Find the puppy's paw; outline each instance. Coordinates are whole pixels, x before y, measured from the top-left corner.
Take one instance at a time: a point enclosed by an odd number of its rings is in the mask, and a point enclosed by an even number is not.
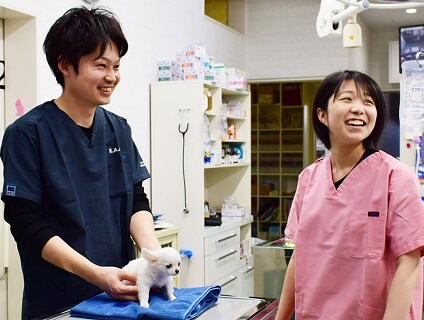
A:
[[[146,301],[140,301],[140,306],[145,308],[149,308],[149,303]]]
[[[172,301],[176,299],[176,298],[174,294],[170,294],[168,297],[169,301]]]

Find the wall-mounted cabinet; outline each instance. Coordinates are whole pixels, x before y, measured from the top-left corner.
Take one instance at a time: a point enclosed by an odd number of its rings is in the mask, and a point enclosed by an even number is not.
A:
[[[292,201],[296,190],[298,176],[301,171],[315,159],[315,141],[310,114],[315,93],[319,84],[315,82],[275,82],[273,83],[251,83],[250,87],[252,102],[251,147],[252,174],[251,179],[252,191],[251,204],[254,217],[252,235],[261,239],[272,240],[284,236],[284,231]]]

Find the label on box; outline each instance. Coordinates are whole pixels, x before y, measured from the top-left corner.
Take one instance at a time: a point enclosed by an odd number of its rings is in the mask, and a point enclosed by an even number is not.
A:
[[[171,60],[167,61],[166,60],[164,61],[158,61],[157,63],[157,67],[159,71],[167,70],[171,70],[176,71],[177,69],[177,65],[176,61]]]
[[[171,81],[176,80],[175,78],[171,77],[157,77],[157,81]]]
[[[190,80],[201,79],[201,74],[195,73],[187,73],[189,74],[184,74],[184,78],[182,79],[186,80]]]
[[[222,208],[221,213],[223,217],[244,217],[245,215],[245,208],[241,207],[237,207],[239,208]]]

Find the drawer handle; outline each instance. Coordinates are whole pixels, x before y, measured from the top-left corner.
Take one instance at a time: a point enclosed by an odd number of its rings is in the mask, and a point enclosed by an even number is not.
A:
[[[248,266],[246,271],[245,274],[246,274],[254,270],[254,267],[250,266]]]
[[[237,277],[235,276],[230,276],[230,280],[227,281],[220,286],[223,287],[229,284],[237,279]]]
[[[238,235],[235,233],[231,233],[229,236],[222,238],[218,240],[216,240],[216,243],[219,243],[232,238],[236,237]]]
[[[230,252],[220,257],[216,258],[217,261],[219,261],[236,253],[237,253],[237,250],[233,249],[230,251]]]

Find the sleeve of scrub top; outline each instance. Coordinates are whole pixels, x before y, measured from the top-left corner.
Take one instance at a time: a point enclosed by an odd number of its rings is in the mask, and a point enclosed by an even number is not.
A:
[[[143,160],[140,155],[136,146],[134,142],[132,142],[133,144],[132,153],[133,151],[132,157],[134,160],[133,167],[133,183],[134,185],[147,179],[150,178],[150,174],[147,169]]]
[[[395,258],[421,247],[421,256],[424,256],[424,205],[420,195],[417,180],[413,175],[408,172],[399,177],[391,184],[389,194],[389,208],[392,208],[388,214],[387,223],[387,236]]]
[[[30,200],[18,197],[4,196],[2,198],[5,204],[4,218],[11,226],[11,232],[16,242],[28,247],[32,252],[38,252],[41,256],[41,252],[47,242],[56,234],[41,217],[42,213],[40,205]]]
[[[15,196],[31,200],[37,203],[41,203],[42,195],[42,182],[40,158],[38,148],[38,139],[35,127],[31,124],[23,123],[13,124],[6,129],[1,150],[1,156],[4,167],[4,176],[3,195]]]
[[[5,132],[1,149],[1,156],[4,168],[3,202],[6,197],[17,198],[12,201],[7,201],[9,205],[6,204],[5,211],[5,219],[10,223],[12,232],[17,237],[16,240],[24,244],[28,244],[27,239],[40,236],[43,240],[37,241],[37,248],[55,234],[42,219],[38,208],[42,197],[42,187],[41,168],[38,150],[38,143],[36,129],[32,124],[21,122],[16,122],[7,128]],[[22,205],[21,199],[29,200],[25,205]],[[42,229],[46,234],[40,233]]]

